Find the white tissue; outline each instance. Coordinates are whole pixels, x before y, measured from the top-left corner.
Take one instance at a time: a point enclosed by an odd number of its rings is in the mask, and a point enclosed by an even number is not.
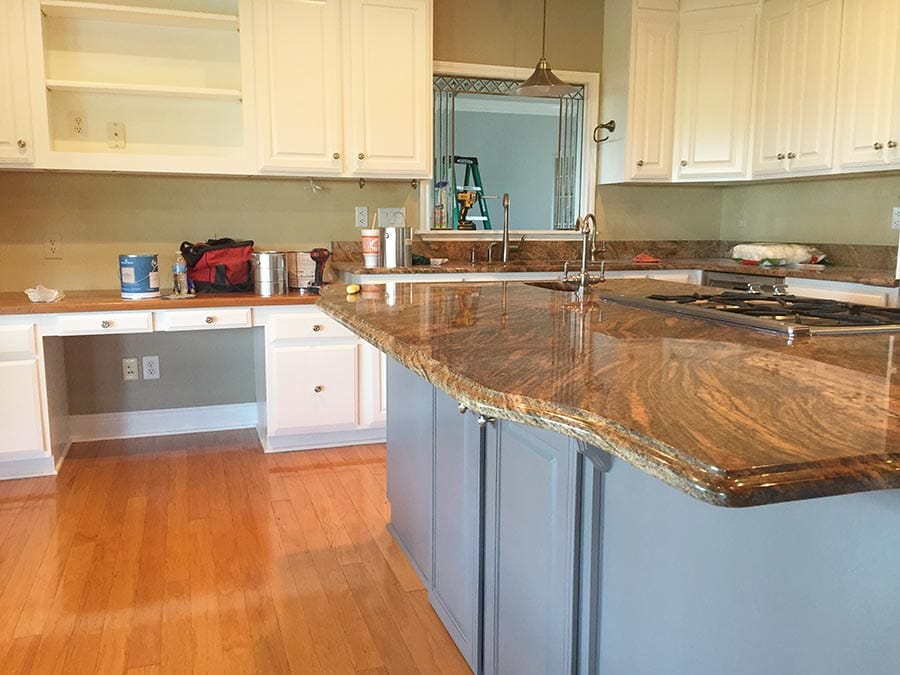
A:
[[[59,301],[65,297],[64,292],[59,290],[47,288],[40,284],[35,288],[29,288],[24,291],[30,300],[35,303],[43,303]]]

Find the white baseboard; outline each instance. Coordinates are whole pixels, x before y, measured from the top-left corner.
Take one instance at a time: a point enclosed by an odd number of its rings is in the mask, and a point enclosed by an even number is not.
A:
[[[258,422],[256,402],[219,405],[183,408],[135,411],[131,412],[83,415],[73,415],[69,417],[70,438],[73,442],[176,434],[196,432],[227,430],[256,427]]]
[[[56,471],[52,457],[48,455],[43,457],[9,460],[0,462],[0,480],[16,479],[43,476],[54,475]]]
[[[332,430],[325,432],[318,432],[280,436],[260,437],[266,453],[337,447],[385,442],[385,428],[383,424],[371,427],[343,430]]]

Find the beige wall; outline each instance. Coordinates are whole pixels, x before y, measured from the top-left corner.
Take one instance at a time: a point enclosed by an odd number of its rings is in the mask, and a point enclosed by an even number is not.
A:
[[[722,201],[721,238],[732,240],[762,240],[786,242],[845,243],[880,245],[897,245],[898,233],[890,229],[892,207],[900,205],[900,175],[810,180],[801,182],[776,182],[725,187]]]
[[[597,187],[595,210],[602,233],[608,240],[635,240],[648,239],[701,240],[718,239],[721,222],[723,189],[715,186],[655,186],[610,185]]]
[[[298,249],[329,245],[332,240],[357,238],[353,224],[354,206],[383,207],[406,206],[408,222],[417,227],[418,193],[408,181],[370,182],[361,190],[355,181],[318,181],[324,190],[313,193],[307,180],[293,179],[159,176],[0,171],[0,290],[19,290],[36,284],[73,289],[118,288],[117,263],[119,253],[159,253],[161,270],[170,270],[180,241],[226,236],[253,239],[259,248]],[[63,260],[44,260],[42,241],[50,235],[62,235]],[[163,285],[169,285],[168,276],[163,276]]]

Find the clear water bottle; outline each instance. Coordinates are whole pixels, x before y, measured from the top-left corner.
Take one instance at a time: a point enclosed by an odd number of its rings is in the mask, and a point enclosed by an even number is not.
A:
[[[187,273],[187,264],[180,251],[177,252],[175,261],[173,265],[173,295],[187,295],[189,292],[189,285]]]

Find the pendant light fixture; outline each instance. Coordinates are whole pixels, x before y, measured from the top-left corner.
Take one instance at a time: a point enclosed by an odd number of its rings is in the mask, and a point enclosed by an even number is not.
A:
[[[562,97],[577,92],[577,87],[564,82],[554,75],[545,57],[546,49],[547,17],[547,0],[543,0],[542,46],[540,58],[531,76],[510,93],[519,96],[544,97]]]

